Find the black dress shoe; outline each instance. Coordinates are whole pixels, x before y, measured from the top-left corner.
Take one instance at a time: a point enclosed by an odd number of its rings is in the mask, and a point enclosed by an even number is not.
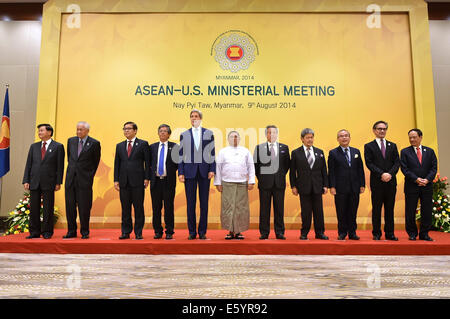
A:
[[[230,240],[235,238],[235,237],[234,233],[231,232],[227,234],[225,238],[226,240]]]
[[[130,235],[128,234],[123,234],[118,238],[121,240],[126,239],[130,239]]]
[[[46,234],[44,234],[43,237],[45,239],[51,239],[52,237],[52,235]]]
[[[276,239],[282,240],[286,240],[286,237],[282,234],[278,234],[280,235],[276,235]]]
[[[138,240],[142,240],[143,238],[142,234],[138,234],[140,235],[135,235],[135,239]]]
[[[82,235],[81,239],[89,239],[89,235]]]
[[[268,235],[261,235],[259,238],[260,240],[264,240],[268,239]]]
[[[409,240],[414,241],[416,241],[416,236],[411,235],[410,237],[409,235]]]
[[[70,238],[75,238],[78,236],[76,234],[68,233],[62,237],[65,239]]]
[[[205,234],[201,234],[203,235],[199,235],[199,239],[204,240],[208,239],[207,238]]]
[[[300,240],[307,240],[307,238],[308,240],[307,235],[301,235],[300,238]]]
[[[349,234],[349,239],[352,240],[358,240],[361,238],[355,234],[350,236]]]
[[[381,236],[379,235],[374,235],[373,238],[373,240],[377,241],[381,240]]]
[[[328,236],[327,236],[323,234],[319,234],[315,236],[316,239],[327,240],[329,239]]]
[[[385,240],[394,241],[398,241],[398,238],[393,235],[388,236],[384,237],[387,239]]]
[[[434,241],[432,238],[427,235],[424,236],[418,238],[421,240],[428,241]]]
[[[188,238],[188,240],[192,240],[196,239],[196,235],[192,235],[190,234]]]
[[[244,239],[244,236],[240,233],[239,233],[235,235],[235,239],[242,240]]]
[[[166,240],[170,240],[173,239],[173,235],[171,234],[166,234]]]
[[[25,238],[27,239],[40,238],[40,235],[30,235]]]
[[[160,239],[164,236],[161,234],[155,234],[153,238],[156,239]]]
[[[340,241],[345,240],[346,237],[347,236],[343,234],[338,236],[338,240],[342,240]]]

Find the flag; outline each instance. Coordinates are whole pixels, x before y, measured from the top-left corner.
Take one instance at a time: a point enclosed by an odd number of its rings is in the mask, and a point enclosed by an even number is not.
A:
[[[9,95],[7,87],[5,96],[3,112],[1,123],[0,138],[0,178],[4,176],[10,169],[10,123],[9,100]]]

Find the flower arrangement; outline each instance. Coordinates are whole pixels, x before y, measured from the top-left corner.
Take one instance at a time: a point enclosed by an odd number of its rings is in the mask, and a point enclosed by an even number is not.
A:
[[[20,200],[14,210],[9,213],[9,216],[6,221],[8,228],[4,235],[17,234],[29,231],[30,211],[30,193],[24,193],[24,198]],[[55,224],[60,216],[57,208],[55,205],[54,210],[54,222]],[[43,220],[43,211],[42,198],[41,201],[41,217],[40,215],[41,223]]]
[[[433,194],[432,227],[439,231],[446,232],[450,232],[450,208],[449,204],[450,196],[444,193],[448,186],[447,177],[442,177],[442,179],[438,173],[436,177],[433,181]]]

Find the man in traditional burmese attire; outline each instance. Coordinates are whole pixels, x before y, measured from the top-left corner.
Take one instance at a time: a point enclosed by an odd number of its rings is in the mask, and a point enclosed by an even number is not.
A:
[[[249,208],[248,191],[253,189],[255,182],[255,170],[252,155],[246,147],[239,146],[240,138],[238,132],[233,131],[228,134],[228,141],[230,145],[221,150],[216,160],[216,175],[214,180],[214,184],[218,191],[222,193],[221,202],[221,220],[222,228],[229,230],[229,234],[224,238],[229,239],[244,239],[241,233],[249,228],[250,211]]]

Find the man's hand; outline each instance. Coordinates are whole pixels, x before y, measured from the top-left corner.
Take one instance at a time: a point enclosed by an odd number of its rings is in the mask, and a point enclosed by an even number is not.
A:
[[[185,176],[183,175],[179,175],[178,177],[180,182],[183,183],[185,182]]]
[[[298,194],[298,189],[295,187],[293,187],[292,190],[293,195],[297,196],[299,193]]]
[[[149,184],[149,180],[144,180],[144,188],[146,189],[147,188]]]
[[[417,178],[416,182],[418,185],[419,186],[425,186],[427,185],[429,181],[426,179],[421,178]]]
[[[58,183],[55,187],[55,191],[59,191],[61,189],[61,185],[59,184]]]
[[[252,190],[254,188],[254,184],[249,184],[248,186],[248,190]]]
[[[25,183],[23,184],[24,188],[25,191],[29,191],[30,189],[30,184],[29,183]]]
[[[360,187],[360,194],[363,194],[365,190],[365,187]]]
[[[223,186],[221,185],[216,185],[216,188],[218,192],[222,192],[223,190]]]
[[[323,187],[323,194],[326,194],[328,190],[328,188],[327,187]]]
[[[383,173],[381,176],[381,180],[384,182],[388,182],[392,179],[392,175],[388,173]]]
[[[332,187],[330,189],[330,194],[332,195],[336,195],[336,188]]]
[[[210,179],[214,178],[215,174],[214,172],[209,172],[208,175],[208,179]]]
[[[119,182],[114,182],[114,188],[118,191],[120,191]]]

